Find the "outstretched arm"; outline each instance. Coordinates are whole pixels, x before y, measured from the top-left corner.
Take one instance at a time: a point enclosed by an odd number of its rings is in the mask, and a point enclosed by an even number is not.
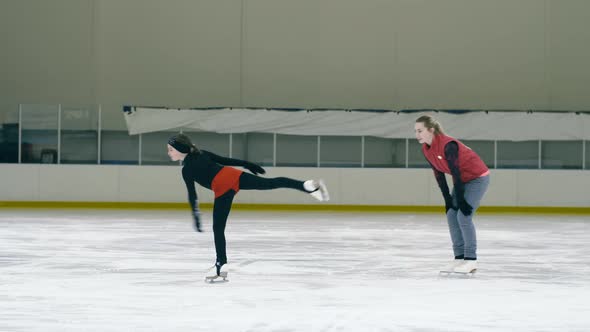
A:
[[[200,220],[200,214],[197,195],[195,187],[195,183],[193,177],[189,175],[189,171],[187,168],[183,168],[182,171],[183,179],[187,187],[188,199],[191,208],[194,224],[195,231],[202,232]]]
[[[459,209],[466,216],[471,214],[473,209],[466,201],[464,195],[465,191],[464,184],[461,179],[461,175],[459,167],[459,148],[457,142],[449,142],[445,147],[445,157],[448,163],[449,168],[451,173],[453,177],[455,191],[457,199],[457,204]]]
[[[248,161],[237,159],[224,157],[220,156],[208,151],[202,150],[200,151],[208,156],[213,161],[222,165],[233,166],[239,166],[243,167],[247,169],[255,175],[260,174],[265,174],[265,169],[260,166],[254,163]]]

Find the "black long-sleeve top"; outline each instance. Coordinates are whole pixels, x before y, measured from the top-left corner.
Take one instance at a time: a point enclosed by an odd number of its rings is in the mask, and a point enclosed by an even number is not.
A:
[[[182,176],[187,188],[189,202],[193,211],[198,211],[197,200],[197,196],[195,186],[195,182],[208,189],[211,189],[212,182],[215,177],[223,167],[224,165],[231,166],[246,166],[249,162],[237,159],[222,157],[208,151],[202,150],[197,152],[188,154],[183,161]]]

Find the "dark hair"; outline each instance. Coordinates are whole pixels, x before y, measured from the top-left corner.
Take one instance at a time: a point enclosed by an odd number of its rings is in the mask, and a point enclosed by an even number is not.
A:
[[[415,122],[418,123],[423,123],[425,128],[430,129],[434,129],[434,134],[444,134],[443,128],[439,122],[431,116],[429,115],[423,115],[418,118]]]
[[[168,144],[175,148],[178,151],[182,153],[198,153],[199,149],[193,144],[191,140],[187,135],[180,133],[173,136],[168,140]]]

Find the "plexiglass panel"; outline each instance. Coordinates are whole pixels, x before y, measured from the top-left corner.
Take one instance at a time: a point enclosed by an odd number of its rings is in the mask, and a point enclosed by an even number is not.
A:
[[[360,136],[321,136],[320,141],[320,167],[361,167],[362,141]]]
[[[276,151],[277,155],[277,166],[306,167],[316,167],[318,156],[317,157],[318,140],[318,136],[306,136],[284,135],[277,135],[277,147]]]
[[[265,166],[273,166],[273,134],[261,133],[249,133],[247,134],[233,134],[232,143],[232,154],[233,158],[246,160]]]
[[[582,169],[583,161],[583,141],[542,141],[542,151],[541,155],[542,161],[542,168],[547,169]]]
[[[364,141],[365,145],[364,151],[365,155],[364,162],[364,167],[369,167],[398,168],[405,168],[406,148],[406,139],[390,139],[367,136]]]
[[[497,168],[510,168],[535,169],[539,167],[539,142],[537,141],[511,142],[513,141],[498,141],[497,152]]]
[[[61,137],[60,162],[66,164],[97,164],[98,156],[98,113],[95,107],[82,107],[62,106],[61,117]]]
[[[19,133],[18,125],[19,127],[18,118],[18,105],[14,105],[12,106],[3,106],[0,112],[0,163],[18,163],[18,153],[19,149],[18,140]]]
[[[53,164],[58,163],[58,119],[59,105],[21,105],[22,132],[21,151],[21,163],[42,163]]]
[[[105,130],[101,132],[101,164],[118,164],[135,165],[139,163],[139,135],[129,135],[127,131],[109,130]]]

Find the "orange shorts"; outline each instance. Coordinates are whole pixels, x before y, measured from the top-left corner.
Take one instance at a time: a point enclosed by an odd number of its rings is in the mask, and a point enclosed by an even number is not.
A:
[[[239,190],[239,179],[243,171],[230,167],[225,166],[217,173],[212,182],[211,188],[213,191],[216,198],[220,197],[231,189],[232,189],[237,193]]]

